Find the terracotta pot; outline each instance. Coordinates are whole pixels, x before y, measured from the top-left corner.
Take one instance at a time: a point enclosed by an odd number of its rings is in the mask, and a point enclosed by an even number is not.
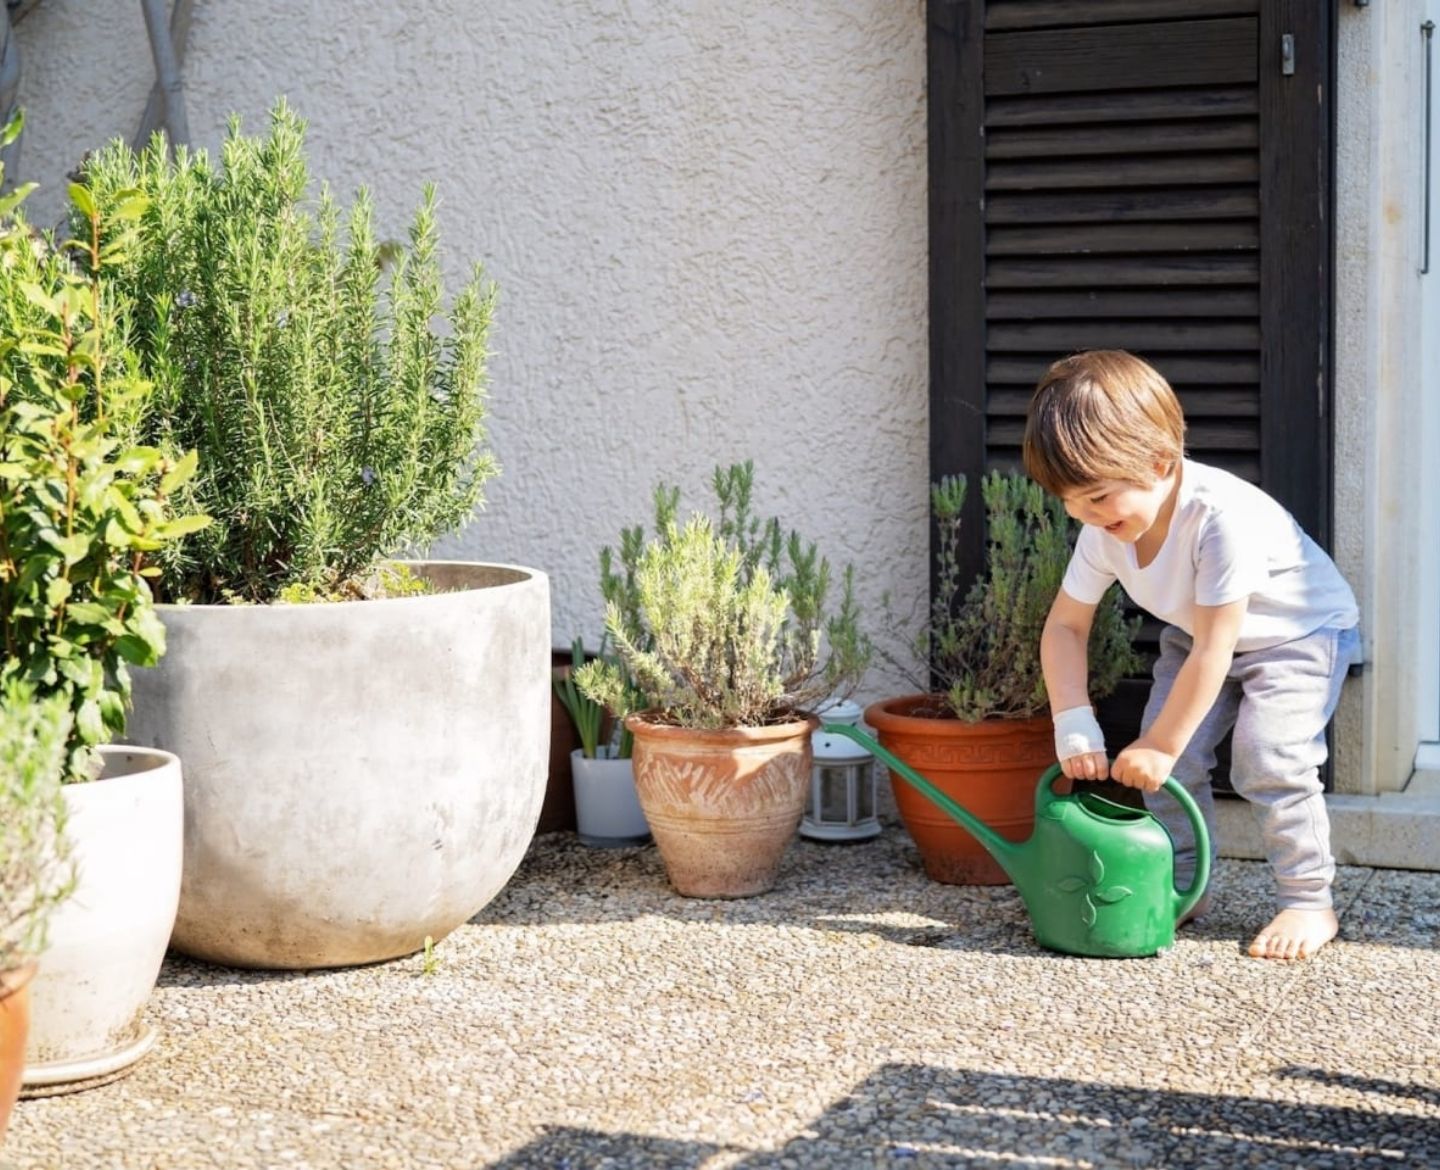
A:
[[[874,704],[865,711],[865,722],[875,729],[881,744],[1004,837],[1017,841],[1028,839],[1033,828],[1036,779],[1055,759],[1050,717],[968,723],[934,714],[944,706],[941,697],[921,694],[899,697]],[[971,835],[934,804],[892,773],[891,783],[900,816],[920,852],[926,875],[936,881],[949,884],[1007,884],[1008,876]]]
[[[819,722],[810,717],[772,726],[703,731],[651,722],[643,715],[631,715],[626,723],[634,734],[633,762],[638,797],[674,889],[685,897],[736,898],[762,893],[773,887],[783,856],[799,825],[810,786],[812,734]]]
[[[30,1002],[29,985],[37,966],[32,962],[11,971],[0,972],[0,1143],[4,1138],[11,1111],[19,1093],[24,1066],[24,1057],[30,1018]]]

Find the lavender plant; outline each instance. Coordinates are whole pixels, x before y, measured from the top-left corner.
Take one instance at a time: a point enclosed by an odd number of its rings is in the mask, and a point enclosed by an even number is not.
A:
[[[164,550],[159,588],[166,598],[215,603],[366,595],[382,557],[426,545],[469,520],[497,466],[484,448],[487,345],[496,294],[477,265],[445,311],[433,187],[426,186],[404,247],[388,247],[375,237],[371,199],[362,187],[344,217],[327,188],[312,198],[304,146],[305,124],[282,99],[272,110],[268,136],[250,138],[233,119],[216,166],[204,152],[169,151],[160,137],[138,155],[118,141],[88,160],[84,175],[102,215],[140,192],[146,201],[133,246],[113,265],[112,292],[142,373],[155,384],[147,410],[135,420],[134,440],[164,451],[198,449],[201,470],[186,488],[185,505],[213,516],[215,524],[184,547]]]
[[[70,717],[62,694],[38,701],[33,690],[13,679],[0,688],[0,973],[18,968],[44,951],[49,922],[56,908],[73,891],[75,875],[68,841],[65,835],[66,806],[60,786]]]
[[[655,534],[647,543],[639,527],[622,533],[621,573],[614,572],[611,551],[602,554],[602,575],[607,598],[606,629],[624,666],[599,660],[586,665],[575,678],[582,692],[613,710],[627,703],[626,686],[637,688],[656,715],[682,726],[704,729],[765,725],[806,710],[825,697],[854,688],[868,663],[872,647],[860,630],[851,569],[846,570],[839,607],[829,612],[830,563],[793,531],[785,538],[776,518],[763,523],[752,513],[753,467],[749,462],[715,472],[714,487],[719,505],[719,522],[697,513],[682,525],[677,518],[678,489],[659,487],[655,494]]]
[[[1063,580],[1076,532],[1061,503],[1023,475],[992,472],[980,484],[988,517],[986,568],[962,598],[958,539],[967,483],[964,476],[945,477],[932,487],[931,503],[939,534],[938,582],[928,621],[912,641],[916,659],[928,665],[940,685],[947,713],[968,723],[997,718],[1031,718],[1047,710],[1048,699],[1039,654],[1040,638],[1050,606]],[[1097,608],[1089,642],[1090,694],[1097,698],[1108,695],[1125,675],[1141,665],[1131,643],[1139,623],[1125,619],[1122,596],[1116,587]],[[930,686],[918,681],[919,690],[930,691]]]

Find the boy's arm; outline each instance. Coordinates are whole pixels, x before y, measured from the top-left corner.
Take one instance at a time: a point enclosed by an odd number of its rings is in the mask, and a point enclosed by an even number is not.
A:
[[[1229,670],[1248,603],[1248,598],[1219,606],[1196,606],[1193,646],[1179,672],[1162,709],[1152,726],[1140,738],[1117,755],[1111,774],[1118,782],[1152,792],[1158,790],[1172,770],[1175,762],[1214,703]]]
[[[1083,712],[1093,722],[1088,691],[1088,670],[1087,651],[1090,631],[1097,605],[1081,603],[1062,589],[1057,592],[1043,630],[1040,648],[1042,667],[1053,716],[1060,724],[1061,716],[1069,712]],[[1109,764],[1101,741],[1097,751],[1075,754],[1060,760],[1062,771],[1070,779],[1105,779]],[[1057,743],[1057,755],[1064,754]],[[1098,740],[1098,726],[1094,734]]]

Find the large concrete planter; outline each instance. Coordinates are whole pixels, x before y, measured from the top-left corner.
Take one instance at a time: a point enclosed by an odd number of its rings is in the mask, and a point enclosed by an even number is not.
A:
[[[103,747],[104,769],[99,780],[66,786],[67,827],[77,867],[77,888],[56,912],[31,990],[31,1019],[24,1071],[24,1094],[45,1094],[102,1083],[127,1070],[154,1045],[155,1031],[144,1019],[144,1009],[157,980],[176,915],[182,868],[182,782],[180,761],[170,752]]]
[[[443,936],[482,909],[510,879],[534,834],[544,795],[549,744],[550,632],[548,579],[539,572],[511,566],[426,561],[412,566],[446,592],[421,597],[349,603],[257,607],[163,606],[169,650],[158,668],[136,672],[130,737],[175,751],[185,760],[185,870],[173,945],[189,955],[233,966],[300,969],[361,964],[408,954]]]

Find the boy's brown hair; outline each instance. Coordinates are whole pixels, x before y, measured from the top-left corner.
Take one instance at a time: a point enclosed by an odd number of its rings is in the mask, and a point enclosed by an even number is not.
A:
[[[1058,496],[1108,479],[1146,485],[1154,481],[1156,464],[1174,463],[1183,456],[1185,423],[1179,401],[1167,381],[1148,363],[1123,350],[1094,350],[1075,354],[1055,362],[1038,383],[1030,403],[1023,443],[1023,457],[1027,473],[1049,493]]]

